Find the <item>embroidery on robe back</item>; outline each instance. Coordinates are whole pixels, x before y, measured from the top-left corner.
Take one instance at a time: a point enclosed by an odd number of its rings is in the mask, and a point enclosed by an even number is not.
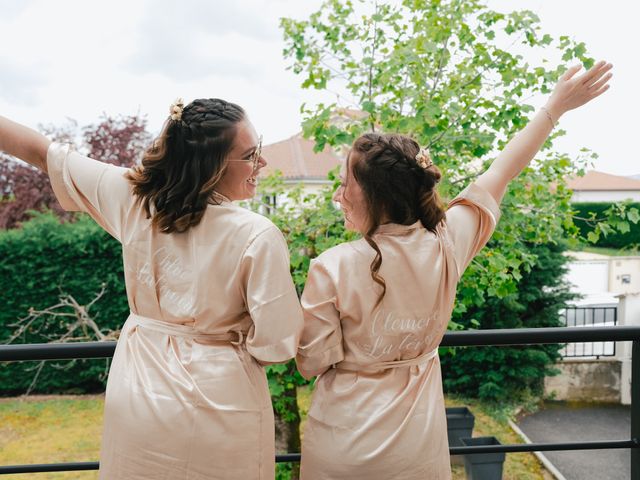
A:
[[[153,255],[150,261],[142,263],[135,271],[135,277],[137,281],[151,289],[155,289],[161,309],[168,311],[177,316],[192,317],[196,315],[196,299],[192,289],[193,281],[193,273],[178,258],[170,253],[167,247],[160,247]],[[180,285],[187,288],[180,290]]]
[[[374,315],[370,327],[370,339],[368,343],[361,343],[359,346],[365,354],[375,359],[389,359],[423,352],[433,339],[433,334],[427,334],[432,322],[437,319],[437,313],[432,313],[427,316],[418,316],[407,314],[403,315],[396,312],[386,312],[380,308]]]

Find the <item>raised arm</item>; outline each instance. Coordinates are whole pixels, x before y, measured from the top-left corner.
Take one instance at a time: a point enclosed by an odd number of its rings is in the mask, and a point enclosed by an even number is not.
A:
[[[505,193],[508,183],[518,175],[529,163],[542,146],[560,117],[568,111],[582,106],[603,93],[609,88],[608,82],[612,75],[609,71],[613,66],[601,60],[584,74],[576,76],[581,67],[580,65],[573,66],[561,77],[544,107],[537,113],[524,129],[517,133],[509,142],[487,170],[474,182],[486,190],[500,203]]]
[[[20,159],[46,172],[47,172],[47,165],[46,161],[48,148],[51,142],[43,135],[27,127],[0,116],[0,151],[4,152]]]

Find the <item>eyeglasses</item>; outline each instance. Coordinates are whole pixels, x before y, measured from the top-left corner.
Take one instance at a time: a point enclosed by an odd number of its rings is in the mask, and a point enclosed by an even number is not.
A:
[[[249,157],[245,159],[230,159],[227,161],[234,162],[251,162],[255,171],[258,167],[260,158],[261,158],[262,146],[262,135],[260,135],[257,146],[253,153]]]

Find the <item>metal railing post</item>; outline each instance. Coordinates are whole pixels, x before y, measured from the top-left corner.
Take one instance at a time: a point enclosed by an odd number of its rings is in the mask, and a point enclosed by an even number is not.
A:
[[[631,438],[636,444],[640,443],[640,340],[634,340],[632,346],[632,351],[631,394]],[[631,480],[640,480],[640,448],[631,448]]]

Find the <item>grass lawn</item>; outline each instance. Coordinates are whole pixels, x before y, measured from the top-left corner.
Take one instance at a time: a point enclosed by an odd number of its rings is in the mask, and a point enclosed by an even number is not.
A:
[[[96,461],[99,455],[100,439],[102,430],[103,396],[32,396],[25,399],[0,399],[0,465]],[[12,480],[33,480],[74,479],[93,480],[98,478],[97,471],[89,472],[42,473],[34,474],[18,474],[5,477]]]
[[[103,395],[90,396],[33,396],[26,399],[0,399],[0,465],[93,461],[98,460],[102,425]],[[503,443],[522,443],[518,436],[509,428],[507,421],[476,400],[447,398],[447,406],[468,406],[475,416],[474,436],[494,435]],[[545,480],[553,478],[541,466],[534,454],[507,454],[503,480]],[[86,472],[47,473],[10,475],[10,480],[69,480],[74,479],[97,480],[97,472]],[[300,389],[299,401],[301,412],[306,415],[310,397],[307,389]],[[462,480],[466,479],[463,465],[453,465],[453,480]]]
[[[507,417],[502,413],[497,413],[477,400],[473,399],[463,399],[448,397],[445,401],[447,407],[467,406],[475,416],[475,422],[473,436],[494,436],[503,444],[517,444],[524,443],[516,433],[509,427]],[[554,478],[542,465],[533,453],[508,453],[506,457],[503,472],[503,480],[550,480]],[[453,480],[462,480],[466,479],[463,465],[452,465]]]

